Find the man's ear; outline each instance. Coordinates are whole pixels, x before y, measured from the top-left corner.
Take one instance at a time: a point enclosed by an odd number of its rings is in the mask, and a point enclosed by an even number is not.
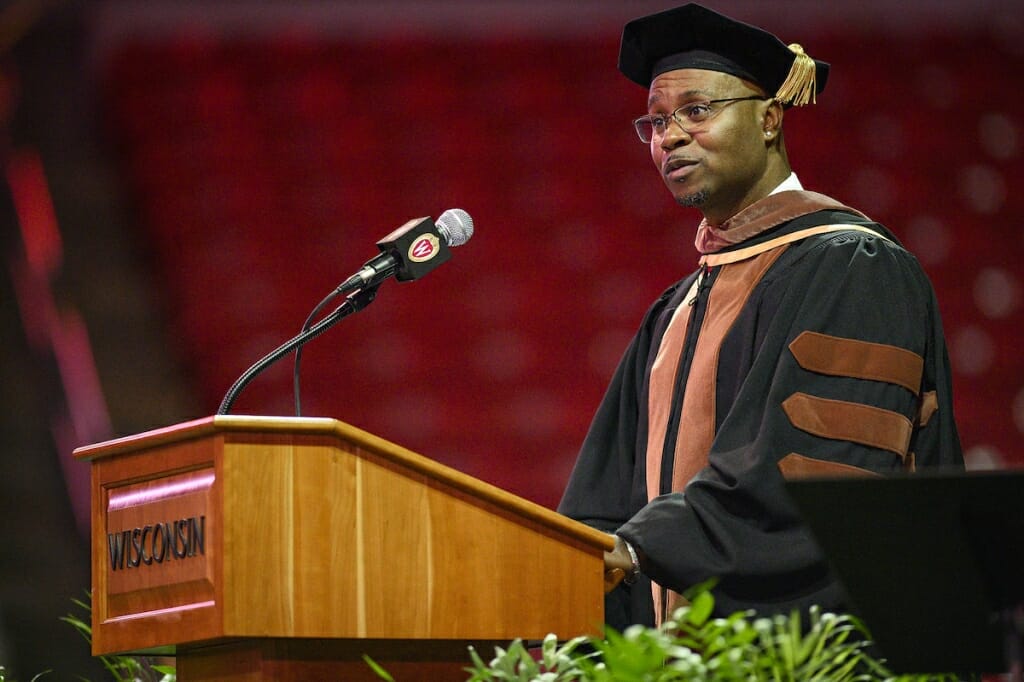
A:
[[[769,104],[765,111],[762,126],[766,139],[770,139],[776,137],[780,134],[784,113],[784,108],[779,102],[773,99]]]

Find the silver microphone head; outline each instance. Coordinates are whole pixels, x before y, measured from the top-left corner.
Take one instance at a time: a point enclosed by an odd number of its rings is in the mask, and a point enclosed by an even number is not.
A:
[[[473,220],[467,212],[461,209],[455,208],[444,211],[438,218],[435,225],[449,247],[454,247],[463,245],[472,237],[474,229]]]

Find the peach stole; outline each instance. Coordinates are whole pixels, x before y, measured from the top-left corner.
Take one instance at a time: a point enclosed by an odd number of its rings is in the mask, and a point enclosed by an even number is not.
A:
[[[715,433],[716,416],[715,391],[720,348],[723,340],[749,299],[751,293],[764,274],[786,249],[782,246],[737,263],[722,267],[711,290],[686,384],[677,434],[672,474],[671,491],[680,491],[708,462],[708,456]],[[693,308],[688,303],[696,293],[697,281],[674,314],[667,328],[651,370],[646,474],[648,499],[652,500],[659,494],[663,451],[671,414],[672,400],[662,398],[673,395],[683,349]],[[652,582],[655,610],[658,622],[673,610],[681,597],[671,590],[663,596],[664,589]]]
[[[786,248],[780,247],[722,268],[708,298],[703,324],[698,337],[684,393],[675,451],[672,479],[672,491],[682,490],[695,474],[707,465],[707,455],[715,434],[715,388],[720,348],[726,335],[743,309],[756,285]],[[654,396],[673,396],[683,347],[686,339],[693,308],[686,303],[696,294],[696,281],[684,301],[676,310],[666,330],[651,370],[647,454],[647,486],[649,502],[660,493],[662,456],[671,414],[671,400],[653,400]]]

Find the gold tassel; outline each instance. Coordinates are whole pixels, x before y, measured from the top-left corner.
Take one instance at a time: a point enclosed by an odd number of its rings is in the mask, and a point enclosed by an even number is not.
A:
[[[816,66],[814,60],[805,53],[801,45],[794,43],[787,46],[795,55],[789,74],[776,93],[775,99],[783,104],[790,103],[796,106],[803,106],[809,102],[816,103]]]

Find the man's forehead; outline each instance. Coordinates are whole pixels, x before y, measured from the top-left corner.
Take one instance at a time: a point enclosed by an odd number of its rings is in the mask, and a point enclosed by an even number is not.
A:
[[[721,72],[699,69],[681,69],[666,72],[655,77],[650,86],[648,104],[658,103],[670,97],[674,99],[679,97],[700,96],[715,97],[725,93],[739,92],[741,86],[746,85],[743,80],[735,76]]]

